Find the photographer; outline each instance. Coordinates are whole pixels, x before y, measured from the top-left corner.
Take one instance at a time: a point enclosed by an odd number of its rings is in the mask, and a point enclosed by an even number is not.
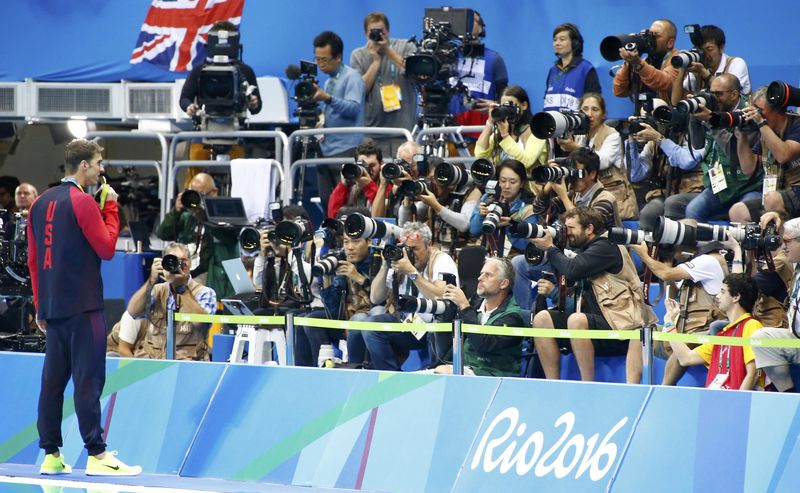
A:
[[[191,260],[190,267],[192,275],[196,280],[209,286],[221,299],[233,294],[233,289],[222,267],[221,261],[237,257],[239,253],[236,231],[230,228],[218,227],[205,222],[206,217],[202,201],[203,196],[217,197],[218,190],[212,177],[206,173],[199,173],[191,179],[188,189],[197,194],[187,194],[186,190],[176,197],[174,208],[166,214],[157,231],[157,236],[162,240],[183,243],[189,248]],[[192,198],[187,201],[187,196]]]
[[[488,158],[496,165],[507,159],[513,159],[522,163],[528,170],[536,166],[545,164],[547,157],[547,141],[539,139],[533,135],[530,125],[532,116],[528,94],[521,86],[510,85],[503,92],[499,105],[493,103],[490,115],[475,145],[474,154],[476,158]]]
[[[182,110],[191,117],[195,116],[200,108],[197,99],[200,90],[199,83],[204,64],[192,68],[182,88],[179,103]],[[240,60],[233,60],[232,62],[235,66],[248,85],[253,87],[252,93],[247,97],[247,108],[251,114],[256,114],[260,112],[262,105],[256,77],[252,68]],[[233,32],[238,32],[237,27],[228,21],[219,21],[212,26],[210,33],[222,31]]]
[[[258,309],[270,314],[304,306],[313,310],[325,309],[320,296],[320,288],[316,278],[312,277],[311,266],[303,257],[304,243],[294,246],[270,239],[270,231],[261,231],[259,253],[255,260],[253,270],[253,283],[262,290]],[[299,206],[283,206],[283,216],[285,221],[305,220],[309,226],[311,222],[306,210]],[[306,288],[311,299],[310,301],[304,300]],[[302,264],[304,279],[301,275],[298,255]]]
[[[422,147],[414,141],[407,141],[398,147],[397,154],[397,159],[403,162],[405,167],[399,179],[390,180],[385,177],[382,167],[376,197],[386,197],[386,200],[373,200],[371,212],[373,217],[397,217],[400,202],[396,197],[399,185],[404,181],[409,180],[415,180],[419,178],[419,170],[414,156],[422,154]]]
[[[507,237],[506,227],[512,220],[520,222],[535,222],[536,218],[533,214],[530,205],[534,197],[527,191],[525,186],[528,178],[522,163],[512,159],[505,159],[497,169],[499,196],[496,190],[486,190],[479,200],[479,206],[473,210],[470,222],[470,233],[474,238],[483,235],[483,240],[490,252],[498,252],[497,256],[507,256],[510,252],[519,253],[524,252],[527,241],[523,238],[511,239]],[[485,232],[486,228],[485,221],[495,219],[493,223],[493,231]],[[493,212],[489,217],[490,207],[499,206],[502,212]]]
[[[640,211],[639,220],[644,229],[653,230],[657,226],[658,217],[663,216],[675,220],[684,218],[686,205],[703,190],[703,172],[700,163],[706,153],[705,147],[689,149],[689,139],[685,130],[675,128],[670,124],[665,125],[661,124],[652,125],[640,122],[641,130],[630,134],[626,146],[626,155],[630,159],[631,181],[640,182],[649,177],[657,186],[646,195],[647,202]],[[692,132],[705,132],[699,121],[692,119],[688,123],[698,129]],[[657,99],[653,101],[655,109],[667,105],[663,100]]]
[[[754,390],[758,379],[754,354],[752,346],[724,346],[712,344],[704,344],[691,350],[684,342],[670,341],[674,353],[682,366],[704,365],[709,369],[705,388],[740,390]],[[725,279],[716,298],[719,309],[725,314],[730,323],[717,335],[723,337],[756,337],[755,333],[763,325],[750,314],[758,292],[754,281],[746,274],[730,274]],[[674,299],[668,299],[664,327],[665,331],[672,332],[680,317],[680,307]]]
[[[600,94],[593,93],[587,93],[580,100],[581,111],[589,118],[589,128],[587,134],[557,139],[559,145],[565,152],[571,152],[583,146],[588,146],[596,152],[600,159],[600,181],[606,189],[617,197],[617,205],[620,216],[623,220],[637,219],[639,211],[635,194],[628,178],[625,167],[625,163],[622,151],[622,141],[618,132],[604,122],[607,116],[605,101]]]
[[[14,239],[16,232],[18,220],[16,213],[21,214],[20,218],[27,218],[28,212],[33,202],[38,196],[38,191],[31,183],[24,182],[16,187],[14,195],[14,210],[7,212],[7,216],[2,224],[2,234],[5,239],[10,240]]]
[[[764,172],[755,162],[740,161],[737,152],[738,140],[744,140],[752,144],[756,136],[752,130],[736,128],[729,129],[708,130],[706,134],[706,155],[702,162],[705,189],[687,205],[685,217],[699,221],[704,221],[728,209],[737,202],[745,202],[751,199],[760,199]],[[715,98],[718,111],[729,112],[742,108],[744,104],[738,79],[731,74],[722,74],[712,80],[710,94]],[[704,106],[691,116],[704,122],[710,118],[711,111]],[[758,215],[756,210],[752,215]]]
[[[487,257],[478,278],[477,293],[472,302],[467,299],[464,293],[458,286],[447,285],[442,298],[455,304],[458,311],[458,317],[466,324],[520,327],[525,325],[520,310],[512,293],[514,270],[507,258]],[[484,376],[520,376],[520,356],[522,348],[522,339],[518,337],[465,333],[463,349],[464,374]],[[440,374],[452,374],[452,365],[439,365],[434,372]]]
[[[756,346],[752,348],[755,357],[756,367],[764,370],[777,391],[797,393],[796,385],[792,378],[789,365],[800,366],[800,348],[773,348]],[[755,338],[794,340],[800,336],[800,317],[797,312],[800,307],[800,270],[796,270],[790,289],[788,318],[789,324],[788,329],[771,327],[760,329],[751,335]],[[784,224],[782,238],[783,250],[788,262],[795,264],[800,261],[800,217],[788,221]]]
[[[449,111],[455,118],[456,125],[485,125],[492,103],[504,92],[509,80],[507,68],[502,56],[497,52],[485,46],[482,40],[486,35],[486,25],[483,18],[477,11],[473,10],[474,19],[472,37],[465,50],[459,51],[455,77],[468,87],[470,97],[476,100],[471,106],[466,104],[462,96],[456,95],[450,100]]]
[[[317,90],[312,99],[324,103],[324,119],[322,123],[325,128],[349,127],[362,127],[364,119],[364,82],[357,71],[342,62],[344,43],[335,32],[323,31],[313,41],[315,58],[320,70],[329,76],[322,89],[315,85]],[[326,135],[320,144],[321,150],[325,157],[350,157],[363,139],[363,134],[345,133]],[[322,201],[324,210],[327,210],[327,203],[340,172],[340,166],[317,166],[317,173],[319,197]]]
[[[579,99],[586,93],[602,93],[596,70],[590,62],[582,57],[584,40],[577,26],[571,23],[564,23],[556,27],[553,32],[553,48],[557,59],[553,67],[549,70],[546,81],[546,89],[542,111],[571,111],[576,112],[580,110]]]
[[[761,87],[756,91],[750,104],[744,107],[742,111],[745,118],[757,125],[760,137],[751,149],[748,141],[744,139],[737,140],[737,155],[742,166],[755,166],[764,170],[763,209],[780,213],[789,217],[800,217],[800,116],[787,113],[785,107],[772,107],[766,99],[767,87]],[[735,203],[730,210],[731,222],[748,222],[755,220],[750,211],[762,209],[760,200],[754,199],[745,203]]]
[[[553,310],[543,310],[536,313],[533,322],[534,327],[603,330],[638,329],[656,320],[655,314],[644,302],[642,287],[629,254],[623,247],[612,244],[605,235],[605,220],[601,212],[585,207],[578,207],[566,212],[565,223],[569,246],[575,250],[576,256],[569,257],[555,246],[549,232],[544,237],[531,240],[535,245],[546,252],[553,267],[571,281],[579,283],[577,307],[578,311],[572,314]],[[638,340],[628,342],[616,340],[592,339],[570,339],[569,344],[577,361],[582,380],[594,381],[594,355],[609,356],[627,354],[626,374],[628,383],[639,383],[641,376],[641,346]],[[558,339],[538,337],[534,341],[546,378],[551,379],[560,379],[560,352]]]
[[[677,329],[678,333],[707,333],[712,322],[724,319],[724,314],[717,309],[715,299],[719,293],[724,279],[729,274],[726,259],[719,253],[720,243],[713,242],[698,249],[696,253],[690,252],[691,258],[674,266],[653,258],[646,243],[628,245],[629,249],[638,254],[642,261],[658,279],[668,283],[679,283],[678,297],[681,316]],[[661,385],[675,385],[685,372],[669,348],[664,347],[663,357],[668,357]],[[663,347],[658,345],[659,350]]]
[[[647,60],[642,60],[639,53],[627,51],[624,47],[620,48],[619,55],[624,61],[623,66],[615,73],[613,81],[613,94],[618,97],[625,97],[630,95],[634,92],[657,92],[662,99],[669,101],[673,83],[677,76],[677,70],[670,63],[676,38],[677,30],[675,25],[672,21],[665,19],[654,21],[649,29],[655,41],[654,51],[648,55]],[[640,83],[645,86],[645,90],[639,86]]]
[[[726,40],[724,31],[719,27],[712,25],[705,25],[700,28],[700,38],[702,38],[702,44],[695,46],[694,51],[702,53],[702,62],[693,62],[689,64],[688,68],[684,66],[680,67],[672,91],[672,102],[675,104],[686,97],[687,93],[694,94],[701,90],[709,87],[711,79],[715,76],[725,73],[733,74],[739,81],[744,95],[748,95],[752,92],[747,64],[742,58],[728,56],[724,51]]]
[[[328,218],[335,218],[342,206],[371,206],[378,191],[380,178],[380,171],[383,165],[383,157],[381,149],[372,141],[366,141],[358,146],[355,152],[356,160],[367,167],[367,174],[356,178],[354,183],[350,183],[343,175],[334,189],[328,201]]]
[[[136,324],[121,324],[119,336],[119,352],[121,356],[132,356],[140,358],[162,359],[166,357],[167,321],[167,309],[182,313],[215,314],[217,298],[214,290],[195,281],[190,274],[190,256],[188,246],[178,243],[172,243],[164,249],[164,257],[154,259],[149,277],[130,299],[126,311],[135,320],[147,319],[147,327],[145,337],[137,341],[138,335]],[[210,360],[207,343],[208,325],[188,322],[182,323],[175,322],[175,354],[177,360]],[[167,282],[159,282],[162,277]]]
[[[370,127],[392,127],[412,130],[416,122],[417,105],[417,93],[415,85],[405,76],[405,57],[413,53],[416,49],[414,44],[406,40],[389,38],[389,20],[383,12],[372,12],[364,18],[364,33],[367,40],[366,45],[353,51],[350,57],[350,65],[361,74],[364,83],[366,95],[364,110],[364,125]],[[387,155],[392,155],[394,149],[406,139],[392,137],[379,139],[378,146]]]
[[[305,317],[337,320],[353,320],[360,321],[366,319],[372,306],[369,294],[371,280],[369,276],[371,261],[369,239],[355,239],[345,236],[343,246],[344,259],[339,258],[330,274],[324,275],[325,285],[320,294],[326,308],[314,310],[306,314]],[[297,366],[316,366],[319,361],[319,350],[322,345],[333,345],[335,341],[345,338],[344,331],[310,327],[302,327],[297,332],[295,351],[295,360]],[[357,334],[347,334],[350,362],[361,363],[365,360],[365,350],[362,338]],[[323,264],[318,263],[315,267]]]
[[[399,312],[399,296],[405,296],[433,300],[443,296],[447,284],[441,278],[442,273],[454,275],[458,285],[458,272],[455,262],[448,254],[440,251],[432,246],[432,235],[428,226],[421,223],[412,222],[404,224],[401,238],[403,257],[390,263],[385,260],[372,282],[370,290],[371,302],[376,305],[386,302],[386,313],[368,317],[366,321],[373,322],[396,322],[405,321],[430,323],[433,319],[433,315],[426,313],[403,314]],[[365,331],[362,334],[375,369],[399,371],[401,364],[399,356],[411,349],[423,349],[427,342],[424,332],[399,332]],[[409,251],[413,254],[413,264],[409,256]]]

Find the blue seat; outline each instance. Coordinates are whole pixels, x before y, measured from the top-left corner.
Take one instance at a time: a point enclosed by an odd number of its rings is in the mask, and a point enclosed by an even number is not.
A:
[[[599,382],[620,383],[625,383],[626,379],[625,366],[626,356],[614,356],[612,357],[595,357],[595,381]],[[704,387],[707,373],[706,367],[700,366],[693,366],[688,368],[685,374],[678,382],[678,386],[697,387]],[[561,357],[561,380],[580,380],[580,372],[574,355],[570,354]],[[654,383],[660,383],[663,378],[666,360],[659,358],[655,358],[654,365]]]

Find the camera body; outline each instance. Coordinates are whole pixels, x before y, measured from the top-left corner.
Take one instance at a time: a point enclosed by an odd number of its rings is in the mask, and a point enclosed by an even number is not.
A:
[[[529,238],[539,238],[544,237],[545,233],[549,233],[553,239],[553,243],[556,248],[562,250],[567,247],[566,227],[560,221],[556,221],[548,226],[543,226],[535,224],[519,223],[516,228],[517,236]],[[527,262],[533,265],[540,265],[548,261],[546,251],[542,250],[532,243],[528,243],[525,250],[524,255]]]
[[[778,248],[781,244],[781,238],[773,224],[768,225],[763,231],[758,223],[748,223],[737,227],[733,227],[728,230],[728,233],[739,242],[743,250],[761,250],[770,252]]]
[[[327,255],[322,258],[312,266],[312,275],[317,276],[329,275],[334,274],[338,266],[339,262],[347,259],[346,253],[343,250],[339,249],[329,251]]]
[[[28,254],[27,227],[27,216],[15,211],[12,218],[15,223],[14,234],[11,239],[0,238],[0,288],[3,294],[10,295],[14,294],[27,295],[32,293],[30,274],[27,264]],[[9,212],[4,209],[0,209],[1,224],[11,220]]]
[[[313,98],[316,93],[318,68],[316,64],[302,59],[299,66],[291,65],[286,69],[287,78],[297,81],[294,87],[294,94],[293,98],[297,103],[297,107],[292,114],[299,118],[299,125],[301,129],[306,128],[313,128],[317,125],[321,111],[317,103]]]
[[[382,176],[387,180],[394,180],[400,178],[404,172],[411,174],[411,166],[407,163],[401,159],[394,159],[394,160],[384,164],[384,165],[381,171]]]
[[[363,177],[369,177],[369,171],[366,163],[362,160],[357,160],[359,161],[345,163],[342,165],[341,174],[348,186],[351,186],[355,184],[357,180]]]
[[[632,52],[636,52],[640,55],[653,53],[656,47],[655,36],[651,31],[646,29],[636,33],[612,35],[603,39],[600,46],[601,55],[608,61],[613,62],[621,59],[619,52],[620,48],[624,48],[628,51]]]
[[[383,40],[383,36],[382,29],[378,28],[376,29],[371,29],[368,34],[369,41],[370,40],[374,42],[379,42]]]
[[[413,266],[416,260],[413,250],[409,246],[402,244],[390,245],[385,246],[382,254],[384,259],[389,262],[396,262],[403,258],[403,254],[404,250]]]
[[[506,120],[513,125],[518,121],[522,113],[520,107],[516,104],[510,101],[507,101],[491,109],[490,116],[494,122]]]
[[[167,272],[173,274],[181,274],[184,266],[183,260],[174,255],[170,254],[165,254],[162,259],[162,268]]]
[[[629,119],[628,126],[628,134],[632,134],[637,133],[645,129],[644,124],[648,125],[653,128],[656,128],[657,123],[652,117],[648,116],[637,116]]]

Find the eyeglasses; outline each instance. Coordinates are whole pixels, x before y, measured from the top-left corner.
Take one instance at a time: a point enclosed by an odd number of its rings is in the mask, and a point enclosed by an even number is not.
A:
[[[315,56],[314,59],[317,63],[328,63],[334,60],[334,58],[332,57],[319,57]]]
[[[734,92],[734,90],[724,90],[720,91],[710,91],[710,95],[711,94],[716,97],[719,97],[724,94],[730,92]]]

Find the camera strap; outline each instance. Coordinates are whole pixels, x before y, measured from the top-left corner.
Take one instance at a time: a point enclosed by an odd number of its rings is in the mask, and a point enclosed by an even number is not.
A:
[[[270,301],[277,299],[277,283],[275,269],[275,257],[271,255],[267,257],[267,258],[262,277],[262,282],[261,299],[259,304],[261,308],[266,308],[270,307]]]
[[[303,266],[301,252],[301,248],[295,248],[293,251],[297,267],[303,299],[298,301],[305,303],[311,303],[312,299],[309,281],[307,277]],[[312,259],[315,254],[315,248],[312,242]]]

